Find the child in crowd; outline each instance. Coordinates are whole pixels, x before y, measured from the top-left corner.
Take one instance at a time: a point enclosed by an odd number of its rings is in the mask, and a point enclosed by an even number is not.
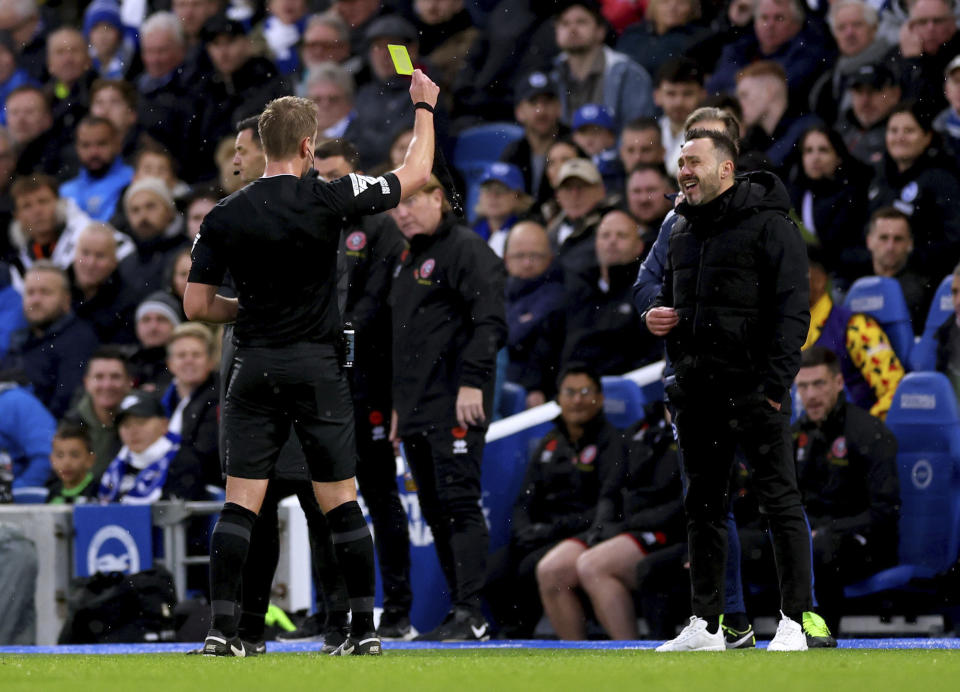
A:
[[[684,138],[684,124],[691,113],[702,103],[706,96],[704,85],[704,73],[697,63],[685,57],[668,60],[658,71],[654,100],[663,113],[659,120],[661,128],[661,137],[665,153],[664,162],[667,172],[676,177],[678,170],[677,163]]]
[[[509,163],[497,162],[486,166],[479,183],[479,195],[476,207],[477,220],[473,229],[485,239],[497,255],[502,258],[507,235],[518,218],[529,210],[533,203],[533,198],[525,192],[522,174],[519,168]]]
[[[83,504],[96,500],[98,486],[91,471],[96,459],[89,434],[82,423],[63,421],[58,426],[52,440],[50,460],[55,476],[52,480],[49,487],[48,504]]]
[[[137,391],[127,396],[121,404],[116,416],[119,433],[123,446],[115,459],[110,463],[101,480],[98,496],[101,503],[119,502],[127,504],[149,504],[160,499],[163,494],[170,463],[180,449],[180,439],[178,435],[168,432],[168,420],[160,399],[152,393]]]

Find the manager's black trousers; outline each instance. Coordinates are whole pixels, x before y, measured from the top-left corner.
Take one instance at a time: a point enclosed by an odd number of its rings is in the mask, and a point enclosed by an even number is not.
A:
[[[781,611],[795,616],[812,608],[810,536],[797,483],[788,415],[773,409],[760,393],[735,399],[707,397],[674,396],[670,395],[678,409],[676,422],[686,478],[685,510],[687,514],[693,613],[702,618],[723,614],[727,539],[728,488],[735,449],[740,446],[754,472],[753,480],[761,511],[769,520],[781,597]]]
[[[485,578],[488,532],[481,508],[481,465],[484,443],[484,430],[470,428],[469,432],[459,428],[402,436],[406,457],[418,489],[418,497],[422,513],[431,529],[439,561],[449,587],[453,605],[479,611]]]

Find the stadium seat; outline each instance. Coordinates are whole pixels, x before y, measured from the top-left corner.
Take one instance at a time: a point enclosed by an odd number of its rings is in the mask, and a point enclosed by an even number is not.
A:
[[[939,373],[924,372],[907,374],[898,387],[886,423],[898,440],[897,462],[901,497],[901,514],[899,522],[899,565],[846,588],[845,595],[849,598],[861,597],[882,591],[904,587],[914,578],[929,578],[943,572],[955,562],[960,552],[960,418],[953,389],[947,377]]]
[[[472,222],[475,217],[474,211],[479,193],[479,178],[486,164],[497,161],[507,146],[511,143],[523,137],[523,128],[517,124],[504,122],[481,125],[464,130],[457,138],[454,148],[453,164],[463,176],[466,190],[465,211],[467,218]]]
[[[633,381],[622,377],[606,376],[601,378],[604,396],[604,411],[608,420],[617,428],[625,429],[644,417],[644,408],[645,400],[639,386]]]
[[[507,417],[521,412],[526,409],[526,390],[518,384],[510,382],[503,382],[500,392],[499,413],[501,417]]]
[[[917,371],[930,371],[935,370],[936,362],[936,348],[935,333],[954,312],[951,293],[952,275],[948,275],[941,282],[931,303],[927,316],[922,336],[913,346],[910,356],[910,369]]]
[[[905,368],[909,366],[909,357],[913,342],[913,331],[910,319],[910,314],[899,283],[893,278],[872,276],[859,279],[851,286],[844,302],[846,307],[856,313],[864,313],[874,318],[885,331],[896,354]]]

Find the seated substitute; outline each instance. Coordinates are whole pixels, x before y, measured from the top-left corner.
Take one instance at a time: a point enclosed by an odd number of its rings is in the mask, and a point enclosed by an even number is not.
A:
[[[898,525],[900,501],[896,463],[897,443],[892,433],[882,422],[846,399],[840,363],[833,352],[821,347],[814,347],[803,352],[800,369],[794,381],[805,411],[793,427],[798,480],[811,530],[816,593],[823,617],[834,631],[843,613],[843,587],[897,563]]]
[[[500,555],[487,588],[488,599],[502,630],[514,636],[529,637],[541,614],[536,592],[538,585],[544,608],[548,615],[569,610],[571,601],[579,598],[567,584],[575,575],[575,558],[587,549],[587,536],[595,532],[590,528],[614,519],[622,476],[622,437],[604,416],[602,386],[598,375],[584,365],[572,364],[561,374],[557,399],[562,412],[530,458],[521,492],[514,506],[509,547]],[[571,628],[551,617],[559,635],[567,639]]]

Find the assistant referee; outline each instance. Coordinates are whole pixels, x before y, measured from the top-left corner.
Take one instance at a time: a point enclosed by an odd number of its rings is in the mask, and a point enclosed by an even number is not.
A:
[[[211,539],[210,578],[213,622],[202,652],[212,656],[246,656],[246,650],[237,632],[237,604],[241,570],[247,555],[250,533],[265,494],[275,461],[293,426],[302,445],[319,505],[328,520],[339,564],[347,584],[352,614],[351,635],[334,654],[380,654],[382,648],[373,628],[374,560],[372,539],[355,496],[356,447],[350,391],[336,352],[341,321],[336,299],[336,255],[343,219],[386,211],[417,192],[428,180],[434,157],[433,111],[439,88],[419,70],[413,73],[410,94],[416,110],[414,135],[401,168],[377,178],[352,174],[328,183],[304,177],[313,164],[318,115],[315,104],[305,99],[285,96],[269,103],[259,119],[258,128],[266,160],[264,175],[219,203],[206,217],[194,242],[192,266],[184,298],[184,310],[190,319],[221,323],[235,322],[234,341],[236,348],[221,420],[225,430],[226,500]],[[232,300],[216,294],[227,270],[234,278],[238,297]]]

